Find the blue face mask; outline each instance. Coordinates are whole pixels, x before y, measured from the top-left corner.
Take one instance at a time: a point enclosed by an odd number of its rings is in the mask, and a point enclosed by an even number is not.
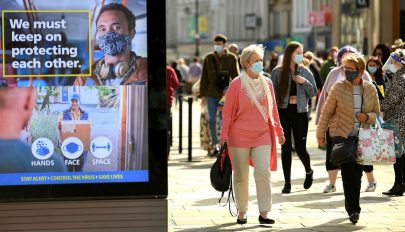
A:
[[[97,41],[102,52],[107,55],[113,56],[117,56],[123,53],[128,45],[130,45],[131,41],[131,39],[129,35],[114,33],[116,32],[108,32],[98,37],[97,36]]]
[[[302,62],[303,58],[303,54],[301,54],[297,55],[299,54],[295,55],[294,60],[294,61],[296,64],[300,64]]]
[[[70,143],[64,146],[63,149],[63,150],[73,154],[74,153],[82,149],[83,148],[79,145],[73,142],[70,142]]]
[[[251,68],[251,71],[257,74],[258,74],[263,71],[263,62],[261,61],[257,61],[259,62],[254,63]]]
[[[225,46],[218,45],[214,45],[214,48],[215,52],[219,53],[223,51],[224,47]]]
[[[377,71],[377,67],[370,66],[369,65],[368,70],[370,74],[373,74]]]
[[[346,80],[351,81],[352,81],[357,78],[358,74],[358,71],[345,71],[345,76]]]

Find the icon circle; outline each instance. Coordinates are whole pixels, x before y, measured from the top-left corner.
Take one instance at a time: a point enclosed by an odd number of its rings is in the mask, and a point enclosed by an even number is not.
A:
[[[32,153],[34,156],[35,157],[40,160],[44,160],[48,159],[53,155],[54,151],[54,146],[51,140],[47,138],[38,138],[32,143],[31,148]]]
[[[91,153],[97,158],[99,159],[103,159],[109,156],[112,152],[113,147],[110,139],[104,136],[98,136],[91,141],[90,146]]]
[[[61,149],[62,153],[66,158],[71,159],[76,159],[80,157],[83,152],[83,144],[81,140],[75,137],[68,137],[62,142]]]

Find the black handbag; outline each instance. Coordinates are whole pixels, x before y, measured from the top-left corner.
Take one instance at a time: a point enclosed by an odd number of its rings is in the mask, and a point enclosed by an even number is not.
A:
[[[232,167],[230,158],[228,152],[227,144],[225,143],[223,147],[222,147],[219,155],[217,155],[217,159],[216,160],[212,166],[210,172],[210,176],[211,184],[215,190],[222,192],[225,192],[229,190],[232,183],[231,178],[232,180]]]
[[[218,204],[224,207],[228,204],[229,208],[229,211],[232,216],[236,216],[238,214],[234,214],[231,209],[231,197],[234,203],[235,202],[234,197],[232,185],[232,166],[228,151],[226,142],[221,148],[220,154],[217,155],[217,158],[210,170],[210,176],[211,184],[217,191],[221,192],[221,196],[218,201]],[[221,205],[221,201],[226,191],[228,191],[228,198],[224,205]]]
[[[347,163],[356,162],[357,160],[357,154],[358,140],[359,142],[358,136],[349,136],[346,140],[344,137],[338,136],[339,137],[335,137],[331,140],[333,141],[333,146],[330,160],[333,165],[339,165]]]

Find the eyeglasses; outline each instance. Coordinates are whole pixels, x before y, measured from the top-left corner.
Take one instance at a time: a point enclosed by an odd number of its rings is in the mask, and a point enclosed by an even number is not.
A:
[[[357,69],[347,68],[349,67],[343,67],[343,70],[346,71],[357,71]]]

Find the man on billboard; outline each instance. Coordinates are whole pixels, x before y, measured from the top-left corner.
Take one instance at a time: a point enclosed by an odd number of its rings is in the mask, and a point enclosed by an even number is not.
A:
[[[87,155],[87,151],[89,150],[90,134],[90,125],[88,113],[80,108],[80,96],[77,94],[73,94],[71,97],[71,105],[69,109],[65,110],[61,114],[58,119],[58,136],[60,141],[60,145],[61,151],[65,159],[65,164],[68,168],[69,171],[82,171]]]
[[[93,64],[93,74],[90,78],[95,82],[95,85],[123,85],[144,83],[147,79],[147,59],[136,55],[135,53],[131,51],[131,41],[134,37],[136,32],[136,23],[134,14],[126,7],[124,5],[116,3],[111,3],[102,7],[96,19],[96,37],[98,46],[105,56]],[[86,77],[80,77],[76,79],[76,85],[85,85]]]

